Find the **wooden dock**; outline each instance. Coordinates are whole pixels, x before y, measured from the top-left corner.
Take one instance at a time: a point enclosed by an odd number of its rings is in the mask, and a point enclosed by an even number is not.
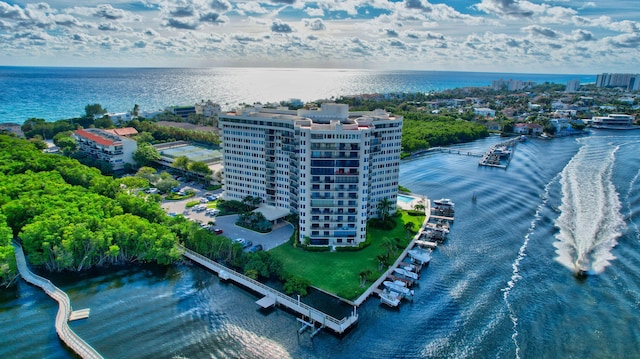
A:
[[[466,151],[458,149],[453,148],[441,147],[433,147],[429,149],[424,152],[436,152],[452,154],[453,154],[476,157],[481,157],[484,155],[481,153],[479,153],[471,151]]]
[[[21,276],[26,282],[41,288],[51,297],[57,301],[59,305],[59,309],[56,316],[55,324],[56,332],[65,345],[81,358],[98,359],[103,358],[98,352],[81,338],[69,327],[68,322],[71,319],[72,309],[68,295],[57,287],[50,281],[31,272],[27,265],[23,250],[20,244],[13,242],[18,269]],[[88,308],[85,312],[80,312],[82,317],[85,313],[88,317]]]
[[[261,307],[266,307],[280,305],[307,318],[306,322],[315,325],[319,325],[319,328],[327,328],[336,333],[341,334],[345,332],[358,321],[358,315],[355,308],[348,317],[337,319],[321,311],[284,294],[276,290],[233,270],[226,267],[198,253],[183,247],[180,248],[183,256],[218,274],[222,273],[227,279],[264,296],[258,302]]]
[[[480,166],[495,167],[505,169],[507,168],[513,156],[518,139],[513,139],[492,145],[487,152],[483,155],[479,162]],[[506,155],[498,150],[501,148],[507,148],[509,151],[508,155],[504,156]]]
[[[88,309],[76,310],[78,311],[72,311],[69,316],[69,321],[73,321],[77,320],[84,319],[88,318],[90,313],[90,309],[86,308]]]

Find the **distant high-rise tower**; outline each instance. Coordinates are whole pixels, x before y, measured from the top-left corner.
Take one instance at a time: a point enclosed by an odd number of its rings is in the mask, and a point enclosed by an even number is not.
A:
[[[579,89],[580,85],[580,80],[578,79],[572,79],[567,82],[566,88],[565,92],[575,92]]]
[[[603,73],[598,75],[597,76],[596,83],[596,87],[608,87],[615,88],[613,87],[621,88],[632,91],[636,91],[640,89],[640,74],[622,73]]]

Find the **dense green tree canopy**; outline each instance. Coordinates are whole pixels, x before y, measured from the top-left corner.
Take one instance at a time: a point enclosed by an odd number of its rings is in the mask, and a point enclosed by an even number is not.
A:
[[[102,107],[100,104],[96,103],[97,104],[89,104],[85,106],[85,116],[89,118],[93,118],[96,115],[101,115],[107,113],[107,109]]]
[[[157,161],[161,158],[159,153],[156,148],[151,145],[147,143],[139,143],[137,149],[133,154],[133,158],[138,166],[147,166]]]
[[[406,113],[403,122],[403,132],[402,141],[403,151],[411,152],[436,146],[441,146],[472,141],[476,139],[485,137],[489,135],[487,128],[479,124],[446,116],[436,116],[428,114],[412,113]]]
[[[92,266],[133,261],[168,263],[180,257],[177,249],[178,237],[163,222],[168,218],[156,202],[147,200],[146,196],[137,197],[123,191],[122,182],[102,175],[95,169],[84,166],[74,160],[57,155],[44,154],[34,148],[30,142],[0,135],[0,209],[7,221],[0,220],[0,236],[2,236],[3,221],[13,234],[19,237],[31,263],[52,270],[81,270]],[[0,248],[0,268],[10,268],[10,264],[3,256],[4,250]]]

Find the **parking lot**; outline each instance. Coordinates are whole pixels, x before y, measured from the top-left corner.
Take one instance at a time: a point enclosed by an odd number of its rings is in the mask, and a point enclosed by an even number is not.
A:
[[[180,186],[185,189],[191,189],[196,191],[196,196],[187,199],[176,201],[171,201],[163,200],[162,206],[167,213],[183,214],[188,218],[201,223],[215,222],[214,227],[219,228],[223,230],[223,235],[231,239],[243,238],[247,241],[251,241],[253,246],[259,244],[263,246],[264,250],[269,250],[287,242],[292,234],[294,229],[290,223],[284,222],[276,224],[271,232],[263,234],[240,227],[235,224],[239,215],[217,216],[208,216],[205,211],[197,212],[191,209],[186,209],[186,203],[193,201],[199,201],[205,193],[221,194],[223,190],[212,191],[208,191],[187,186]]]

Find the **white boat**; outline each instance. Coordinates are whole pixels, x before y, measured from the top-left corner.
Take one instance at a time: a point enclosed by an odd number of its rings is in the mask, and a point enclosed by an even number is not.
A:
[[[450,199],[446,198],[440,198],[442,199],[434,200],[434,204],[440,206],[454,207],[456,205]]]
[[[409,296],[413,296],[414,292],[414,291],[406,287],[406,283],[405,283],[401,281],[384,281],[383,284],[387,290],[391,291],[396,292],[406,297]]]
[[[401,295],[399,293],[395,292],[386,289],[379,293],[379,295],[381,300],[381,303],[383,303],[391,307],[397,307],[399,304],[401,299]]]
[[[400,267],[406,270],[414,272],[418,272],[418,267],[417,267],[413,264],[405,264]]]
[[[415,248],[410,250],[409,249],[408,253],[411,258],[424,264],[429,262],[431,258],[430,255],[431,252],[426,250]]]
[[[412,279],[417,280],[419,279],[419,275],[416,273],[409,271],[406,270],[402,268],[394,268],[394,272],[398,274]]]

